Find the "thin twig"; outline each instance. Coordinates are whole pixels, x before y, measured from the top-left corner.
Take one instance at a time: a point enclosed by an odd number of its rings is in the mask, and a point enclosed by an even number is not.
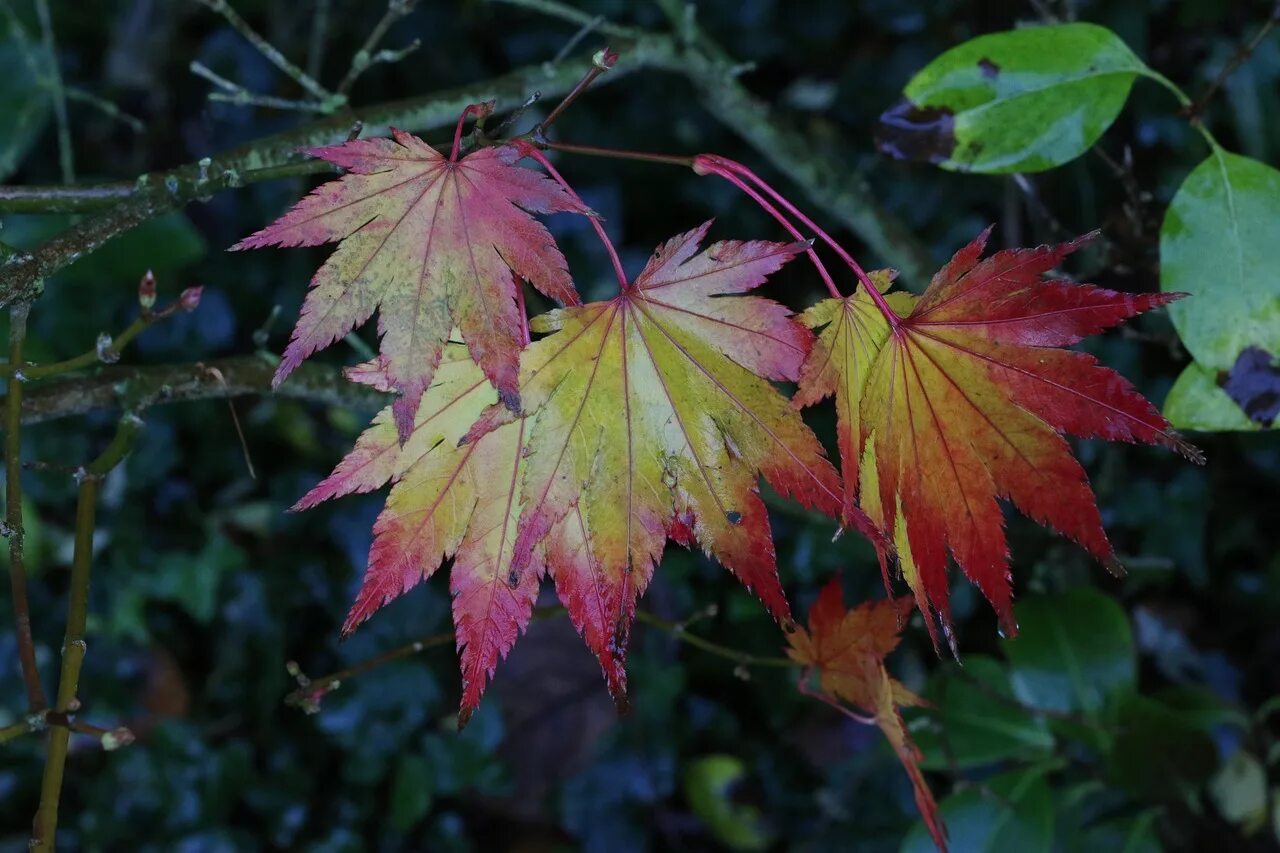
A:
[[[589,35],[600,27],[606,20],[603,15],[597,15],[582,25],[560,49],[551,61],[553,66],[565,60],[580,43]]]
[[[611,23],[606,20],[598,21],[596,16],[554,0],[487,0],[487,2],[516,6],[544,15],[574,24],[581,28],[589,27],[607,36],[630,39],[645,35],[641,30]]]
[[[327,42],[331,0],[316,0],[316,8],[312,15],[312,24],[308,41],[307,70],[308,75],[314,79],[320,79],[322,71],[324,55]]]
[[[28,364],[20,360],[16,361],[11,357],[8,363],[0,364],[0,376],[12,376],[18,373],[25,382],[54,377],[102,364],[111,364],[118,360],[120,355],[132,340],[149,327],[172,316],[182,308],[181,301],[176,301],[159,311],[144,310],[132,323],[116,336],[101,335],[95,347],[69,359],[45,364]]]
[[[399,50],[375,52],[389,29],[397,20],[410,14],[417,5],[418,0],[388,0],[386,10],[360,48],[353,56],[349,69],[335,91],[340,95],[346,96],[360,76],[370,67],[376,63],[397,61],[420,46],[420,41],[416,40],[408,46]]]
[[[99,726],[80,720],[73,714],[47,710],[43,712],[29,714],[21,720],[0,729],[0,747],[26,734],[45,732],[49,727],[61,726],[75,733],[88,735],[97,739],[104,750],[110,751],[133,743],[135,739],[133,732],[124,726],[109,728]]]
[[[323,102],[283,98],[255,93],[221,76],[200,62],[193,60],[188,65],[189,70],[194,74],[212,83],[223,91],[210,93],[206,96],[210,101],[231,103],[237,106],[258,106],[267,108],[325,114],[330,110]]]
[[[324,102],[332,101],[335,96],[303,70],[286,58],[282,53],[259,34],[224,0],[198,0],[205,6],[222,17],[264,57],[318,100]]]
[[[66,103],[66,97],[57,56],[50,11],[47,0],[36,0],[35,6],[41,29],[42,43],[49,60],[49,84],[56,120],[60,170],[63,183],[70,184],[75,181],[74,156]]]
[[[37,668],[27,589],[24,556],[24,526],[22,510],[21,465],[21,426],[23,377],[15,372],[9,376],[7,384],[5,430],[6,496],[6,522],[10,560],[9,571],[20,665],[27,693],[29,713],[42,711],[48,703]],[[22,359],[29,306],[25,303],[17,303],[10,308],[9,358],[11,363],[20,363]]]
[[[456,637],[454,629],[425,636],[319,678],[312,679],[303,674],[297,664],[291,661],[287,667],[299,686],[285,698],[286,704],[300,708],[309,713],[316,713],[324,696],[340,687],[342,683],[358,675],[389,663],[409,657],[427,650],[453,644]],[[756,655],[719,644],[688,632],[687,628],[698,616],[684,623],[675,623],[657,616],[647,611],[637,610],[636,620],[662,631],[678,640],[701,650],[733,662],[738,667],[798,668],[799,664],[787,658]],[[566,611],[562,605],[535,608],[531,619],[542,620],[563,615]]]
[[[740,666],[750,667],[795,668],[799,665],[788,658],[776,656],[760,656],[719,644],[687,631],[684,625],[671,622],[648,611],[637,610],[636,617],[637,621],[663,631],[678,640],[708,653],[727,659]]]
[[[63,86],[66,99],[86,104],[95,108],[108,117],[125,124],[134,132],[139,134],[145,132],[145,125],[140,119],[120,109],[118,105],[87,90],[74,86]]]
[[[101,479],[128,456],[143,422],[133,413],[126,413],[119,421],[116,433],[109,445],[85,470],[80,480],[75,522],[74,545],[66,633],[63,644],[62,663],[55,713],[66,715],[78,711],[81,703],[77,695],[80,675],[87,648],[85,639],[97,498]],[[71,732],[69,728],[55,727],[49,733],[46,762],[42,779],[40,804],[33,823],[32,850],[50,850],[54,849],[60,800]]]
[[[1194,122],[1201,118],[1209,103],[1231,75],[1245,62],[1249,59],[1257,48],[1280,22],[1280,2],[1277,2],[1266,20],[1252,39],[1241,45],[1222,67],[1206,91],[1184,109],[1183,114]]]

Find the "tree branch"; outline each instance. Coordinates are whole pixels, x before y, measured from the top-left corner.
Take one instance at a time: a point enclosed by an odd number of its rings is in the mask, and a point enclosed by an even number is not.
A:
[[[693,84],[705,109],[732,130],[789,179],[799,186],[814,204],[852,231],[884,262],[900,271],[904,280],[921,290],[928,283],[937,267],[927,247],[899,218],[882,206],[867,182],[847,162],[826,154],[788,122],[778,117],[767,103],[755,96],[738,81],[739,66],[726,59],[715,58],[723,53],[702,34],[695,34],[695,48],[682,57],[678,68]]]
[[[116,433],[108,447],[81,472],[77,504],[67,624],[62,651],[62,661],[55,710],[60,715],[72,714],[81,708],[78,693],[80,675],[87,648],[85,639],[98,491],[102,478],[127,457],[143,423],[133,412],[126,412],[119,421]],[[46,761],[42,779],[40,804],[34,820],[31,850],[54,850],[59,807],[71,729],[57,726],[49,734]]]
[[[256,181],[326,170],[328,165],[312,161],[299,163],[299,149],[345,142],[354,119],[363,122],[366,135],[386,135],[392,126],[418,132],[452,125],[466,105],[492,99],[504,104],[521,104],[534,89],[548,96],[567,93],[583,74],[581,62],[552,66],[530,66],[481,83],[384,104],[311,123],[228,150],[212,158],[140,177],[114,207],[68,228],[33,251],[10,257],[0,268],[0,306],[38,295],[41,280],[141,223],[218,191]],[[119,200],[125,185],[111,184],[91,188],[91,198],[73,200],[70,187],[51,194],[46,190],[22,192],[13,187],[0,191],[0,213],[13,208],[5,207],[6,198],[30,211],[37,206],[32,196],[47,193],[62,203],[83,210],[98,202]],[[671,66],[676,48],[668,38],[647,37],[632,43],[625,61],[618,63],[606,80],[646,67]]]
[[[23,378],[15,373],[8,377],[5,413],[6,525],[9,542],[9,570],[19,661],[28,697],[28,712],[41,712],[48,704],[39,675],[32,632],[24,553],[24,523],[22,510],[21,465],[21,416],[23,397]],[[21,363],[27,323],[28,305],[20,302],[10,308],[9,363]]]
[[[89,376],[67,379],[28,390],[22,400],[22,424],[35,424],[95,411],[129,409],[135,411],[169,403],[259,395],[301,400],[373,411],[387,404],[389,397],[366,386],[347,382],[337,367],[311,362],[304,363],[277,389],[272,389],[271,382],[276,366],[262,355],[248,355],[183,364],[152,366],[105,366]]]

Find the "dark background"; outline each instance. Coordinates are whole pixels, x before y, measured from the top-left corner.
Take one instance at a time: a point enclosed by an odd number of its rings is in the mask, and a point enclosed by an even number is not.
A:
[[[291,659],[313,677],[450,626],[444,573],[393,604],[343,644],[337,629],[359,581],[381,495],[351,498],[299,516],[283,511],[338,460],[371,413],[248,397],[235,402],[246,438],[243,451],[224,400],[152,408],[138,450],[106,481],[98,523],[86,669],[79,691],[91,720],[135,728],[140,742],[113,754],[76,741],[63,800],[64,850],[555,850],[721,849],[727,835],[691,805],[701,758],[732,755],[742,773],[723,795],[731,819],[781,850],[895,850],[916,818],[907,780],[879,735],[796,693],[792,672],[759,670],[742,679],[731,665],[642,625],[633,632],[631,714],[617,717],[594,662],[564,617],[535,624],[504,665],[468,729],[454,733],[459,678],[448,646],[365,673],[325,698],[315,716],[285,705]],[[1200,469],[1157,449],[1078,442],[1112,538],[1131,570],[1124,580],[1111,579],[1078,548],[1011,514],[1015,587],[1020,595],[1094,584],[1123,605],[1135,629],[1143,693],[1191,683],[1249,716],[1280,692],[1280,558],[1276,556],[1280,448],[1269,435],[1195,435],[1210,461]],[[927,242],[939,262],[991,222],[997,245],[1029,244],[1061,237],[1010,179],[957,175],[875,154],[873,126],[913,73],[952,44],[1039,17],[1035,3],[916,0],[749,0],[700,3],[700,24],[736,57],[757,64],[742,80],[817,145],[865,176],[881,201]],[[222,249],[273,219],[316,181],[305,177],[225,192],[151,224],[56,276],[33,309],[27,357],[40,362],[75,355],[134,317],[139,274],[155,268],[163,302],[193,282],[207,287],[199,311],[147,331],[122,359],[127,364],[175,363],[253,351],[253,334],[280,305],[267,346],[281,350],[310,276],[327,249],[225,254]],[[306,120],[298,115],[205,102],[209,85],[186,70],[193,58],[254,90],[294,98],[300,93],[219,18],[194,2],[109,0],[52,5],[63,77],[144,120],[142,135],[79,103],[69,107],[81,179],[122,179],[193,160]],[[1130,152],[1136,199],[1095,153],[1032,179],[1045,206],[1069,233],[1104,228],[1111,247],[1076,264],[1073,273],[1121,291],[1156,290],[1158,225],[1165,203],[1205,150],[1165,91],[1143,81],[1100,146],[1116,162]],[[392,48],[419,36],[424,47],[397,65],[372,69],[354,89],[356,105],[427,93],[553,58],[575,27],[507,6],[426,0],[387,36]],[[777,228],[728,186],[672,167],[559,157],[560,168],[606,221],[633,274],[658,241],[714,216],[718,237],[780,237]],[[587,94],[556,126],[561,139],[658,151],[722,153],[750,164],[812,211],[813,204],[704,111],[683,77],[645,71]],[[1108,25],[1157,70],[1197,95],[1226,58],[1271,12],[1267,2],[1072,2],[1080,18]],[[720,568],[673,546],[641,606],[678,621],[713,603],[719,608],[691,630],[736,648],[777,655],[783,638],[763,609]],[[35,471],[26,478],[32,606],[46,684],[56,670],[65,610],[75,488],[66,476]],[[800,613],[834,572],[843,569],[850,602],[882,595],[871,549],[852,535],[830,545],[831,524],[777,504],[773,524],[784,585]],[[1225,146],[1274,165],[1280,152],[1280,42],[1268,40],[1211,104],[1206,119]],[[1201,788],[1195,796],[1120,797],[1120,813],[1151,812],[1166,849],[1272,849],[1270,824],[1249,832]],[[1158,404],[1188,358],[1160,314],[1088,344]],[[29,737],[0,749],[0,850],[23,850],[38,794],[41,742]],[[116,417],[106,412],[27,429],[25,458],[77,465],[104,447]],[[242,0],[234,6],[288,56],[305,58],[313,1]],[[380,1],[335,0],[322,80],[334,83],[384,7]],[[610,293],[608,265],[582,222],[552,220],[584,297]],[[963,654],[999,653],[994,616],[967,585],[953,596]],[[915,688],[942,666],[917,619],[890,669]],[[24,703],[12,633],[0,635],[0,724],[18,718]],[[49,183],[59,178],[52,120],[10,182]],[[663,29],[667,19],[650,3],[578,2],[616,22]],[[819,297],[816,277],[797,264],[774,279],[771,293],[799,307]],[[29,247],[66,218],[8,216],[0,238]],[[1214,739],[1222,764],[1244,743],[1266,760],[1269,725],[1256,719],[1242,736]],[[1089,756],[1066,750],[1054,782],[1094,777]],[[935,792],[981,784],[982,774],[930,773]],[[319,358],[352,364],[358,355],[340,343]],[[834,416],[822,406],[810,421],[829,440]],[[38,33],[28,0],[8,0],[31,31]],[[579,61],[604,43],[592,34],[572,54]]]

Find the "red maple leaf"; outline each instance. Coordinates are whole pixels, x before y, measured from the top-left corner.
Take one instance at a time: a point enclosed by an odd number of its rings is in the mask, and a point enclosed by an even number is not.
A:
[[[234,250],[269,246],[312,246],[334,241],[341,244],[316,273],[274,380],[277,385],[309,355],[341,338],[379,310],[380,354],[389,381],[402,395],[393,408],[401,437],[408,436],[420,398],[430,382],[452,328],[460,328],[471,354],[508,405],[518,409],[517,375],[524,317],[517,299],[518,278],[526,279],[547,296],[569,306],[580,303],[561,254],[547,230],[529,212],[590,212],[562,187],[536,171],[516,165],[522,154],[513,146],[485,147],[459,159],[457,141],[449,158],[413,135],[393,129],[391,139],[358,140],[308,151],[348,171],[347,175],[319,187],[273,224],[234,245]],[[471,106],[466,113],[487,114],[491,105]]]
[[[1001,251],[979,262],[989,232],[985,232],[940,270],[922,297],[891,293],[886,306],[895,316],[880,313],[864,288],[848,299],[829,299],[811,308],[801,319],[823,329],[803,370],[796,402],[804,406],[836,394],[840,449],[847,494],[856,493],[865,512],[894,538],[902,571],[922,610],[933,609],[949,632],[947,553],[992,602],[1007,633],[1014,633],[1010,568],[1000,499],[1011,501],[1028,515],[1073,539],[1111,569],[1119,569],[1086,477],[1062,434],[1161,444],[1199,462],[1202,458],[1121,375],[1101,366],[1088,354],[1059,349],[1182,294],[1126,294],[1068,281],[1040,278],[1085,241],[1050,247]],[[890,280],[882,275],[875,281],[883,290]],[[882,567],[890,556],[881,548]]]

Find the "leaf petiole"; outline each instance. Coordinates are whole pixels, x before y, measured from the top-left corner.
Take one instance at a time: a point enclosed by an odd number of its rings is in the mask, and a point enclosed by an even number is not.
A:
[[[618,54],[606,47],[596,53],[593,59],[592,66],[551,112],[551,113],[536,126],[533,132],[533,136],[539,136],[559,118],[563,113],[591,84],[598,77],[613,67],[618,58]]]
[[[743,164],[714,154],[703,154],[694,158],[694,170],[700,174],[715,174],[728,179],[730,174],[742,177],[763,191],[792,216],[812,231],[838,255],[854,273],[891,327],[896,329],[902,321],[889,305],[865,271],[850,254],[825,231],[769,184]],[[749,191],[740,182],[731,181],[741,188],[767,212],[795,234],[794,229],[778,214],[775,208],[764,203],[757,194]],[[829,289],[835,287],[829,283]]]
[[[523,156],[529,157],[539,163],[556,182],[560,184],[573,199],[586,206],[576,192],[537,146],[525,140],[516,140],[514,143]],[[588,218],[601,241],[610,259],[621,290],[625,291],[630,287],[616,249],[604,229],[599,217],[591,214]]]

